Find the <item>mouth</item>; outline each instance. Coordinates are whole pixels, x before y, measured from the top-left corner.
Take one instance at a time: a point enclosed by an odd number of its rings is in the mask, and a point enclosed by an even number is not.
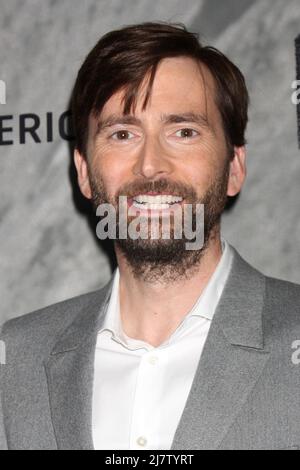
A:
[[[170,212],[170,209],[174,209],[182,205],[183,199],[180,195],[174,195],[167,193],[155,193],[151,192],[153,193],[138,194],[128,199],[128,206],[139,210],[140,211],[149,213],[151,210],[151,214],[166,212]]]

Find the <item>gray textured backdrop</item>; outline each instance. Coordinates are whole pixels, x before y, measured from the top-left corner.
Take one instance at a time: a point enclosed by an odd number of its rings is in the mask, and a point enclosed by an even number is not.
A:
[[[244,190],[235,207],[223,220],[223,232],[229,241],[237,247],[245,258],[265,273],[300,283],[300,152],[297,147],[296,112],[291,100],[291,84],[295,77],[293,40],[300,31],[300,5],[299,0],[140,0],[9,0],[0,0],[0,78],[7,83],[7,103],[0,105],[0,115],[13,115],[10,125],[14,130],[5,137],[13,136],[14,146],[0,146],[0,270],[0,322],[46,305],[102,286],[110,277],[110,264],[104,251],[99,250],[86,218],[75,209],[69,177],[69,145],[58,137],[55,120],[54,142],[45,143],[45,114],[52,111],[56,119],[68,106],[68,99],[76,73],[86,54],[102,34],[122,25],[149,20],[180,21],[201,34],[204,40],[218,47],[237,63],[245,73],[252,100],[248,133],[248,178]],[[19,144],[18,118],[21,113],[37,113],[41,119],[41,143]]]

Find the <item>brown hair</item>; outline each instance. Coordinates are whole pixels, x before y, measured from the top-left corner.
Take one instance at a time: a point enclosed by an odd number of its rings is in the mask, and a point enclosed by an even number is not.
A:
[[[91,114],[99,116],[105,104],[112,95],[123,88],[125,92],[123,114],[129,114],[132,107],[136,105],[137,92],[145,76],[150,72],[150,77],[143,107],[145,110],[150,94],[158,64],[164,58],[183,56],[190,57],[207,66],[215,80],[216,88],[216,103],[221,115],[225,135],[229,148],[245,145],[245,131],[248,119],[247,115],[249,99],[244,77],[240,70],[223,53],[211,46],[202,46],[198,38],[198,34],[187,31],[183,24],[173,24],[162,22],[147,22],[140,24],[132,25],[105,34],[88,55],[79,71],[72,96],[72,106],[73,122],[76,139],[76,148],[85,156],[88,131],[88,121]]]

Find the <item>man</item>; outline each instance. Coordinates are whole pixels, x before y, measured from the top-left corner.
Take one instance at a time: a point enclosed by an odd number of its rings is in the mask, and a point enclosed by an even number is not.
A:
[[[290,449],[300,448],[300,369],[293,357],[295,341],[300,338],[299,312],[300,286],[266,277],[253,268],[220,235],[220,218],[229,197],[240,193],[246,174],[245,153],[248,95],[243,76],[236,66],[217,50],[199,44],[197,37],[182,26],[163,23],[145,23],[114,31],[104,36],[88,56],[78,74],[73,96],[73,111],[76,136],[75,162],[81,192],[98,207],[109,204],[120,214],[125,207],[128,228],[135,219],[132,213],[137,209],[141,217],[139,228],[146,221],[156,224],[158,231],[154,238],[148,224],[145,237],[121,237],[121,223],[117,221],[115,247],[118,267],[108,285],[99,291],[66,301],[4,324],[3,335],[7,350],[7,360],[2,379],[2,400],[7,442],[10,449]],[[177,215],[189,205],[193,208],[189,220],[194,229],[197,224],[197,208],[204,206],[203,244],[196,249],[187,249],[188,236],[176,237]],[[163,222],[169,216],[169,238],[163,238]]]

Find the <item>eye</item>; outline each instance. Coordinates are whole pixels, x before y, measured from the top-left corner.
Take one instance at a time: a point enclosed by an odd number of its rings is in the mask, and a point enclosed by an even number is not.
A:
[[[179,137],[182,137],[186,139],[189,138],[194,137],[199,134],[199,132],[193,129],[189,128],[183,128],[176,132],[175,134],[181,133],[181,136]],[[196,135],[194,135],[192,134],[195,133]]]
[[[120,130],[115,132],[110,136],[113,140],[123,141],[121,140],[128,140],[128,136],[129,134],[134,135],[127,130]]]

